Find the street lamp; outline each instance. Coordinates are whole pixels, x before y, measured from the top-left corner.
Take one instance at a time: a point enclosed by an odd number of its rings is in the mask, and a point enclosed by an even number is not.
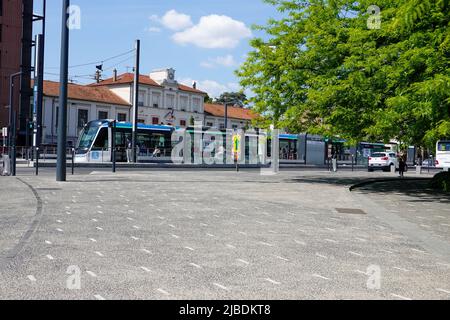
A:
[[[228,103],[225,103],[225,116],[224,114],[225,120],[225,130],[229,129],[228,128]]]
[[[9,152],[10,159],[12,160],[12,165],[11,172],[13,176],[16,176],[16,114],[13,107],[14,99],[14,79],[22,75],[22,72],[18,72],[10,75],[10,81],[9,114],[9,136],[8,140]]]
[[[60,77],[59,107],[59,122],[58,135],[57,158],[57,176],[56,178],[58,182],[66,182],[67,157],[66,155],[67,137],[67,117],[68,73],[69,45],[69,28],[68,24],[70,0],[63,0],[62,13],[61,45]]]

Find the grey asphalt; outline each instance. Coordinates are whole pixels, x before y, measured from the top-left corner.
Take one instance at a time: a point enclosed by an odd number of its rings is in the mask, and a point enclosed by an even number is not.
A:
[[[239,173],[227,170],[183,170],[123,171],[114,175],[106,171],[81,170],[66,183],[55,183],[54,170],[45,169],[39,177],[32,176],[32,171],[22,171],[19,177],[0,177],[0,299],[427,299],[450,299],[450,251],[449,222],[448,195],[432,193],[423,184],[419,193],[412,192],[421,181],[403,181],[368,186],[349,192],[350,185],[372,178],[397,178],[388,173],[306,171],[286,170],[275,176],[261,175],[258,170],[246,170]],[[73,289],[74,271],[80,270],[80,290]],[[361,209],[358,213],[346,213],[342,209]],[[380,278],[371,273],[379,269]],[[379,280],[379,287],[371,285]]]

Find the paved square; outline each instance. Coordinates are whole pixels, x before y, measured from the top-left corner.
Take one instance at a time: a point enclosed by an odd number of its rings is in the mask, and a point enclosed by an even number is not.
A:
[[[278,176],[261,176],[258,171],[181,171],[124,172],[113,175],[103,171],[69,177],[68,183],[55,183],[53,175],[48,174],[38,177],[1,178],[0,191],[1,208],[0,217],[0,298],[5,299],[423,299],[450,299],[450,242],[449,231],[450,211],[444,201],[412,202],[400,193],[372,193],[368,190],[349,192],[349,183],[367,178],[367,173],[343,173],[282,171]],[[352,209],[348,213],[337,209]],[[362,210],[366,214],[354,214]]]

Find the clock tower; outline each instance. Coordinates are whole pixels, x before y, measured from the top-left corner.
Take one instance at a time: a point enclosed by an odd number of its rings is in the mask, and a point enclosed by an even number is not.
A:
[[[161,85],[164,84],[177,84],[177,82],[175,79],[175,70],[172,68],[166,68],[168,69],[156,70],[151,73],[150,74],[150,78],[157,82],[157,83]]]

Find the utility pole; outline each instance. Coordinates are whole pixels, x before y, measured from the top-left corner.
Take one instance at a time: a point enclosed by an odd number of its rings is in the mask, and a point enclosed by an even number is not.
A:
[[[43,100],[43,92],[44,68],[43,64],[44,46],[43,48],[44,37],[41,33],[36,36],[35,58],[36,57],[35,67],[34,82],[34,95],[33,118],[34,127],[33,134],[33,143],[34,153],[36,157],[36,161],[39,157],[39,152],[42,142],[42,122]],[[39,171],[38,166],[38,160],[36,162],[36,174],[37,176]]]
[[[10,75],[10,97],[9,106],[10,104],[9,113],[9,129],[8,136],[9,156],[12,162],[11,172],[14,177],[16,174],[16,140],[17,130],[16,125],[17,119],[17,115],[14,109],[14,78],[22,76],[22,71],[14,74]]]
[[[228,103],[225,103],[225,130],[229,129],[228,128]]]
[[[59,108],[59,122],[58,135],[57,158],[57,175],[56,179],[58,182],[62,182],[66,181],[67,159],[66,155],[67,139],[67,102],[68,70],[69,48],[69,28],[68,24],[69,18],[69,12],[70,0],[63,0],[62,13],[61,43],[60,79]]]
[[[133,113],[132,128],[132,155],[133,163],[137,163],[137,155],[136,151],[137,139],[138,115],[139,95],[139,91],[140,57],[140,40],[136,40],[136,57],[134,79]]]

